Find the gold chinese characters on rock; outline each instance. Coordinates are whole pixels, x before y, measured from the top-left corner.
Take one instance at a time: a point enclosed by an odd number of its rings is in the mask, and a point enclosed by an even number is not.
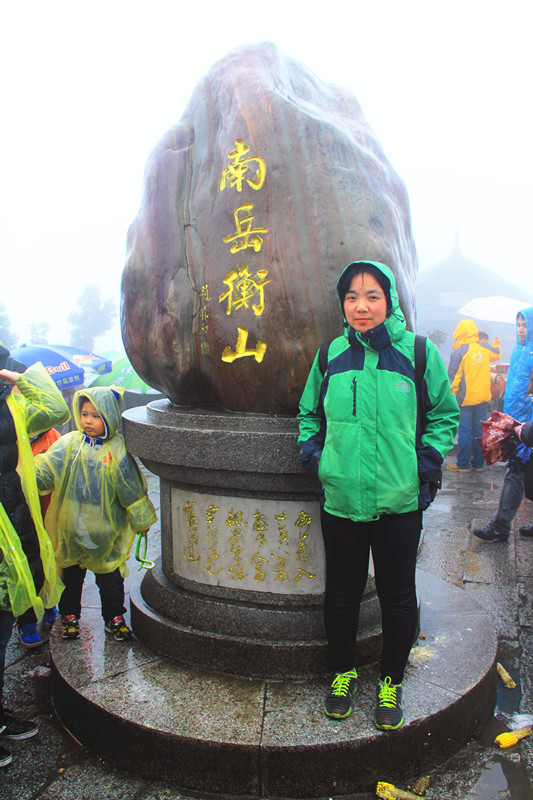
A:
[[[250,265],[250,259],[261,252],[265,238],[269,232],[268,228],[256,221],[255,203],[243,197],[233,209],[232,227],[222,240],[227,249],[227,269],[221,277],[221,286],[227,287],[223,291],[211,289],[212,295],[218,294],[218,301],[225,310],[226,315],[235,319],[235,340],[224,347],[221,354],[221,361],[231,364],[238,359],[249,357],[259,363],[263,360],[268,344],[258,338],[254,344],[247,319],[248,313],[260,318],[265,310],[265,288],[270,282],[267,269],[262,264]],[[267,171],[265,160],[257,155],[249,155],[250,147],[241,139],[236,139],[234,149],[227,153],[228,164],[222,171],[219,191],[233,191],[240,194],[244,191],[258,192],[264,187]],[[210,287],[206,283],[200,289],[200,312],[201,318],[200,351],[207,356],[210,352],[208,341],[208,317],[207,304],[210,297]]]
[[[320,570],[321,550],[311,547],[312,516],[294,501],[288,501],[284,510],[277,502],[262,500],[267,508],[257,507],[257,501],[225,498],[205,498],[179,490],[173,501],[176,524],[174,542],[176,571],[185,577],[218,585],[233,586],[237,585],[262,591],[274,591],[286,593],[310,591],[309,586],[317,581]]]

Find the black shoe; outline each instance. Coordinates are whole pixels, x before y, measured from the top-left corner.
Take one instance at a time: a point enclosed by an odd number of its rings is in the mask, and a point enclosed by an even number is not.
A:
[[[357,690],[357,671],[354,669],[344,673],[337,673],[332,683],[330,694],[326,698],[324,708],[325,714],[329,717],[337,719],[343,719],[349,716],[352,710],[352,702],[353,696]]]
[[[12,755],[6,750],[2,747],[0,745],[0,768],[6,766],[12,762]]]
[[[509,534],[500,533],[495,530],[492,523],[488,523],[488,524],[481,528],[474,529],[473,532],[476,537],[486,542],[505,541],[509,540]]]
[[[61,638],[67,640],[79,638],[80,634],[79,623],[79,619],[74,615],[62,615],[61,620]]]
[[[524,527],[520,527],[519,530],[520,534],[525,537],[533,537],[533,526],[526,526]]]
[[[402,692],[402,688],[401,684],[395,685],[391,683],[391,678],[387,677],[383,680],[381,680],[377,687],[377,701],[374,719],[374,726],[380,730],[396,730],[403,724],[404,720],[403,710],[401,706]]]
[[[38,733],[38,726],[33,721],[25,721],[17,719],[10,711],[5,709],[0,712],[0,738],[5,739],[17,740],[22,740],[30,738],[34,736]]]
[[[133,636],[133,633],[126,623],[123,616],[121,615],[105,623],[105,631],[113,635],[114,639],[119,642],[132,640]]]

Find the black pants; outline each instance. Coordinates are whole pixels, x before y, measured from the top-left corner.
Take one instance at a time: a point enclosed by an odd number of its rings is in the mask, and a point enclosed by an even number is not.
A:
[[[102,615],[105,623],[125,613],[124,600],[124,580],[118,568],[113,572],[104,574],[94,573],[96,583],[100,592]],[[63,569],[62,577],[65,587],[59,602],[59,614],[64,615],[74,615],[79,618],[81,614],[81,602],[83,585],[87,570],[76,565]]]
[[[326,584],[324,617],[332,667],[335,672],[346,672],[354,667],[360,605],[368,576],[369,554],[371,548],[375,569],[375,581],[382,614],[383,646],[381,661],[381,679],[389,676],[394,684],[401,683],[409,654],[416,633],[418,614],[415,581],[416,560],[422,524],[422,512],[418,511],[395,515],[384,515],[376,521],[358,522],[332,515],[322,510],[321,521],[326,560]]]

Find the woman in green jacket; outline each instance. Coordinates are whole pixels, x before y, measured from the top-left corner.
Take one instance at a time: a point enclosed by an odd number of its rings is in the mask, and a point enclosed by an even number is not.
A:
[[[418,614],[415,581],[416,559],[424,510],[431,502],[430,484],[438,478],[444,457],[453,445],[459,418],[459,409],[450,388],[444,364],[431,340],[425,342],[425,369],[417,397],[414,349],[415,335],[407,329],[399,304],[393,272],[378,262],[356,262],[349,265],[338,279],[337,290],[344,317],[345,333],[328,344],[326,364],[317,352],[301,399],[299,447],[302,465],[321,480],[322,492],[321,522],[326,558],[325,627],[335,676],[323,710],[328,716],[340,719],[349,716],[357,683],[355,656],[359,609],[368,574],[370,549],[374,560],[376,587],[382,611],[383,647],[374,724],[381,730],[393,730],[402,726],[401,687],[406,663],[416,632]]]

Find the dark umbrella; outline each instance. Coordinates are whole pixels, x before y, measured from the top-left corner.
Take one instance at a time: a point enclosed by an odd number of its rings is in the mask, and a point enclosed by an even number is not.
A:
[[[84,380],[84,369],[68,359],[58,352],[51,349],[46,346],[37,345],[35,346],[28,345],[13,349],[11,352],[11,357],[21,362],[24,366],[28,367],[38,362],[42,362],[44,367],[54,380],[59,389],[64,389],[83,384]]]
[[[84,369],[101,374],[110,372],[112,368],[112,360],[81,348],[63,345],[46,345],[47,348],[56,352]]]

